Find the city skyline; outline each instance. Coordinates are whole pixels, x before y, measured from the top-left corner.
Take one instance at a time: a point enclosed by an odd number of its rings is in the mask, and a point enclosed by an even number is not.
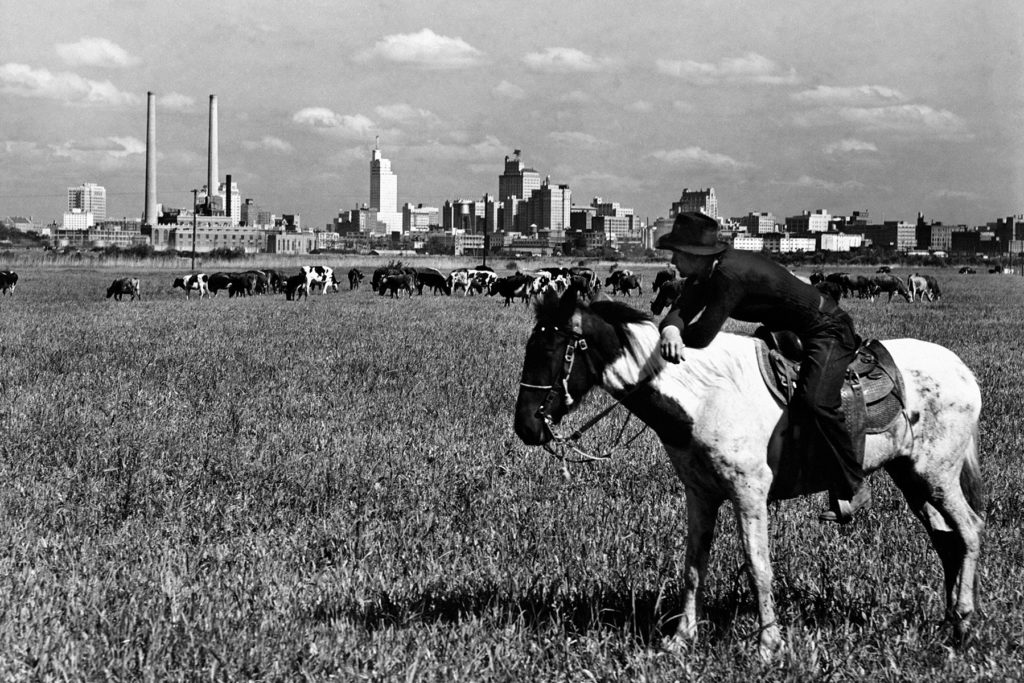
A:
[[[504,156],[519,148],[527,165],[571,188],[577,205],[597,195],[632,207],[641,218],[665,216],[684,187],[716,187],[724,217],[769,210],[779,218],[824,208],[837,215],[867,210],[875,220],[914,220],[920,211],[930,220],[975,225],[1024,211],[1024,67],[1021,53],[1024,6],[1005,0],[970,8],[947,2],[865,3],[838,8],[807,2],[651,3],[638,10],[610,3],[570,3],[513,13],[501,2],[470,10],[462,4],[397,2],[347,11],[333,3],[221,3],[213,14],[207,4],[106,1],[88,5],[54,2],[44,11],[7,2],[0,10],[0,102],[6,123],[0,148],[0,213],[59,220],[69,187],[92,181],[107,188],[108,215],[138,217],[143,213],[147,90],[157,96],[157,200],[168,207],[191,207],[191,189],[203,185],[206,168],[206,100],[214,92],[220,101],[220,179],[231,173],[243,194],[277,213],[301,213],[304,225],[322,226],[341,212],[369,202],[365,165],[377,138],[400,181],[397,203],[429,204],[496,193]]]

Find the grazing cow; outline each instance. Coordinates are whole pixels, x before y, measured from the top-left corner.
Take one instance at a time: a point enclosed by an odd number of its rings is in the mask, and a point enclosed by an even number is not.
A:
[[[172,288],[181,288],[185,293],[186,299],[189,299],[191,291],[198,291],[201,300],[207,294],[208,290],[208,276],[204,273],[199,273],[175,278],[172,284]]]
[[[873,293],[878,295],[888,292],[888,297],[887,302],[891,302],[893,295],[898,294],[908,302],[911,302],[911,295],[906,285],[902,279],[890,273],[883,273],[872,278]]]
[[[350,291],[359,288],[361,282],[364,278],[364,276],[357,268],[352,268],[348,273],[348,279],[350,287]]]
[[[439,271],[433,268],[420,268],[418,271],[416,289],[418,294],[422,295],[424,287],[429,287],[435,296],[439,291],[445,295],[450,295],[451,291],[448,284],[447,278]]]
[[[678,276],[675,270],[670,268],[662,269],[656,274],[652,290],[653,292],[657,293],[661,287],[663,285],[676,279]]]
[[[228,273],[229,281],[228,291],[229,293],[229,298],[247,296],[253,295],[257,282],[257,278],[254,272],[239,272],[237,273]]]
[[[273,292],[279,292],[283,291],[285,283],[282,275],[278,271],[271,269],[265,269],[261,272],[264,272],[267,278],[269,290]]]
[[[515,298],[522,298],[524,304],[528,304],[530,296],[530,286],[533,281],[531,276],[520,273],[514,275],[497,279],[491,285],[488,291],[488,296],[493,296],[499,294],[504,297],[504,306],[508,307]]]
[[[300,273],[289,277],[285,281],[285,285],[284,289],[286,300],[297,300],[308,296],[308,289],[306,273]]]
[[[633,274],[631,270],[616,269],[605,279],[604,284],[605,287],[612,287],[614,292],[618,281],[622,278]]]
[[[140,288],[140,280],[136,278],[122,278],[114,280],[107,290],[106,298],[114,297],[115,301],[121,301],[124,295],[130,295],[130,300],[141,299]]]
[[[382,296],[388,291],[391,298],[397,298],[399,290],[405,290],[411,298],[414,279],[407,273],[387,275],[379,285],[378,294]]]
[[[826,277],[823,271],[819,269],[811,272],[808,278],[810,283],[813,285],[815,285],[821,282],[825,281]]]
[[[637,290],[638,294],[642,295],[642,276],[639,274],[631,274],[618,279],[613,288],[613,293],[620,292],[629,297],[633,289]]]
[[[469,295],[470,278],[468,269],[456,269],[451,272],[447,280],[448,290],[453,293],[461,288],[463,292],[463,296]]]
[[[958,274],[976,274],[976,269],[970,266],[964,266],[959,269]]]
[[[303,266],[302,271],[306,278],[307,291],[312,292],[315,286],[323,287],[320,292],[322,296],[329,286],[336,292],[338,290],[337,281],[334,276],[334,272],[332,268],[324,266]]]
[[[269,278],[265,271],[257,270],[250,271],[246,271],[242,274],[253,280],[250,294],[261,295],[266,293],[270,290]]]
[[[938,286],[933,277],[929,276],[923,276],[916,273],[907,276],[907,286],[913,301],[922,301],[926,298],[930,301],[934,301],[942,296],[938,290]]]
[[[498,276],[491,270],[481,270],[473,269],[468,271],[470,279],[470,284],[469,288],[471,293],[476,292],[482,294],[487,294],[492,283],[497,280]]]
[[[570,280],[573,285],[574,283],[579,291],[584,291],[592,295],[600,284],[600,282],[594,270],[590,268],[581,266],[569,267]]]
[[[10,294],[12,297],[18,281],[18,275],[12,271],[0,271],[0,294]]]
[[[651,303],[651,310],[653,314],[659,315],[665,307],[674,303],[682,293],[686,280],[679,277],[668,282],[663,283],[656,291],[657,293],[655,299]]]

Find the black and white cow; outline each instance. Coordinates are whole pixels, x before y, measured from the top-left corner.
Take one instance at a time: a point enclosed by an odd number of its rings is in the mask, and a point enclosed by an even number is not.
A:
[[[130,300],[141,299],[140,288],[140,280],[136,278],[121,278],[113,281],[107,290],[106,297],[108,299],[112,297],[117,301],[121,301],[124,295],[130,295]]]
[[[470,293],[477,292],[475,293],[486,294],[489,290],[491,284],[499,278],[493,270],[486,270],[470,269],[468,273],[470,280],[469,288]]]
[[[463,268],[452,271],[447,280],[448,290],[453,294],[461,288],[464,296],[469,294],[471,280],[468,269]]]
[[[0,271],[0,293],[5,294],[10,294],[12,298],[18,281],[18,275],[12,271]]]
[[[197,273],[175,278],[172,284],[172,288],[180,288],[185,292],[186,300],[192,291],[198,291],[201,300],[208,292],[208,276],[204,273]]]
[[[329,286],[334,292],[338,291],[338,283],[334,276],[334,272],[332,268],[324,266],[303,266],[302,271],[306,276],[307,280],[306,285],[309,292],[313,292],[315,287],[322,287],[321,291],[321,295],[325,293]]]
[[[498,279],[492,283],[488,292],[488,296],[500,295],[504,297],[504,306],[508,307],[515,298],[522,298],[524,304],[528,304],[531,293],[531,285],[535,279],[531,276],[520,273],[514,275]]]

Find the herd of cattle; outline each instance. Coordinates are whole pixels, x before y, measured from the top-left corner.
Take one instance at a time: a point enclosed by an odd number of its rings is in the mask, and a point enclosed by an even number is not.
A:
[[[428,288],[435,295],[479,295],[500,296],[506,307],[518,299],[526,303],[550,287],[560,293],[572,285],[582,292],[593,295],[602,290],[629,296],[635,291],[638,295],[643,293],[643,275],[616,268],[603,281],[593,269],[581,266],[541,268],[502,277],[486,266],[455,269],[446,274],[434,268],[408,266],[396,261],[373,270],[370,279],[370,287],[381,296],[420,295]],[[333,268],[325,266],[303,266],[298,273],[287,275],[273,269],[191,274],[175,278],[171,287],[183,290],[187,299],[194,291],[200,298],[226,292],[229,297],[283,293],[288,300],[298,300],[316,292],[337,291],[342,284]],[[814,271],[808,279],[811,284],[838,301],[845,296],[874,300],[886,293],[890,302],[895,294],[909,302],[941,299],[941,289],[933,276],[914,274],[902,279],[884,267],[872,276]],[[663,269],[656,274],[652,289],[656,296],[651,309],[657,313],[680,293],[683,284],[673,269]],[[142,298],[140,280],[136,278],[118,278],[108,288],[105,296],[120,301],[126,295],[132,300]],[[13,295],[18,279],[16,272],[4,269],[0,274],[0,293]],[[359,289],[366,277],[357,267],[347,272],[349,290]]]

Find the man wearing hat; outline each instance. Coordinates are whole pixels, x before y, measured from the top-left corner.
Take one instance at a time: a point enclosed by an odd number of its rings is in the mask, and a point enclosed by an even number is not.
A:
[[[686,282],[683,291],[661,324],[661,353],[670,363],[683,360],[683,347],[703,348],[712,341],[728,318],[759,323],[774,331],[789,330],[801,338],[805,354],[800,370],[797,395],[835,460],[837,473],[830,492],[830,509],[818,516],[820,520],[846,524],[859,509],[870,503],[870,490],[850,436],[843,422],[840,394],[847,366],[855,357],[857,342],[852,319],[836,302],[761,253],[737,250],[719,240],[719,223],[705,214],[687,212],[677,215],[671,232],[658,239],[658,248],[673,251],[672,261]]]

